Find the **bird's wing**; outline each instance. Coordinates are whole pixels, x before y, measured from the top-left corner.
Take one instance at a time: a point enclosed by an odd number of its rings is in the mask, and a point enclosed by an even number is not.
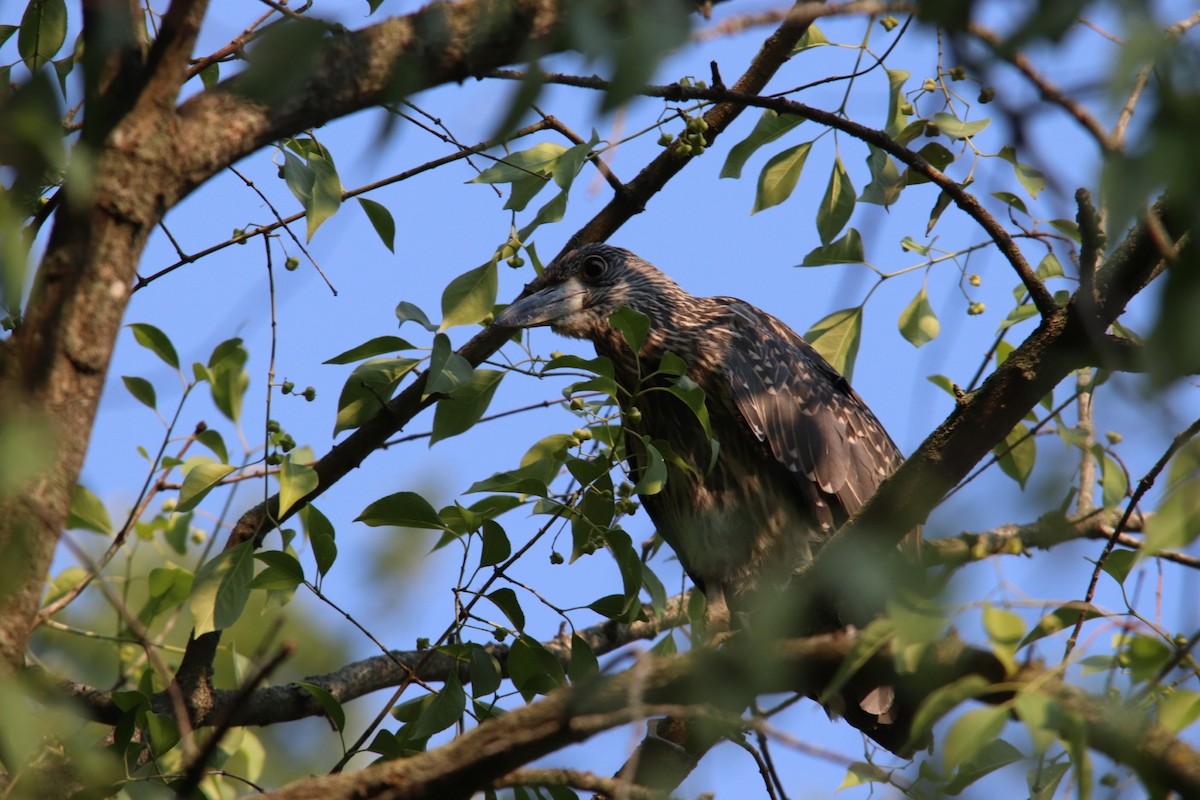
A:
[[[772,454],[790,472],[821,528],[830,529],[839,525],[862,506],[880,484],[901,462],[902,456],[874,414],[840,374],[804,340],[776,318],[744,302],[726,298],[714,298],[728,308],[732,333],[722,364],[734,405],[757,440],[768,445]]]

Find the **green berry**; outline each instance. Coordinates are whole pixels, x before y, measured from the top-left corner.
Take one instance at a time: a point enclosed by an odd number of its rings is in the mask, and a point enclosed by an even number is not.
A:
[[[1108,431],[1105,435],[1109,444],[1114,445],[1121,443],[1123,440],[1123,436],[1119,432],[1113,431]]]
[[[265,461],[268,466],[277,466],[281,464],[283,459],[279,453],[272,453],[267,455]]]
[[[587,441],[593,439],[593,434],[589,429],[583,428],[577,428],[572,433],[572,437],[581,441]]]
[[[977,287],[981,285],[982,281],[980,274],[971,274],[968,279],[971,286]]]
[[[424,637],[420,637],[416,639],[416,649],[419,651],[424,651],[430,649],[431,643],[429,638]]]
[[[513,255],[507,259],[508,266],[514,269],[517,269],[525,265],[525,261],[520,255]]]
[[[966,74],[965,67],[961,66],[956,66],[949,71],[949,75],[953,81],[960,81],[966,78]]]
[[[550,563],[553,565],[559,565],[563,564],[565,560],[562,554],[556,551],[552,551],[550,555]]]
[[[313,386],[309,386],[304,391],[302,395],[306,401],[312,402],[316,397],[316,390]]]
[[[900,24],[894,16],[889,15],[884,17],[879,20],[881,25],[886,31],[890,32]]]
[[[978,102],[982,104],[990,103],[995,98],[995,89],[991,87],[985,87],[980,90],[978,98]]]
[[[576,397],[571,399],[569,406],[571,410],[577,411],[581,411],[585,408],[585,404],[582,398]]]
[[[493,631],[493,638],[498,642],[504,642],[508,635],[508,631],[504,628],[500,627],[496,627]]]
[[[299,264],[299,259],[294,256],[289,256],[285,261],[284,267],[288,271],[294,271],[298,268]]]
[[[671,145],[674,141],[674,137],[670,133],[663,131],[658,140],[658,144],[663,147],[667,147]]]
[[[936,81],[932,78],[928,78],[923,81],[922,88],[925,91],[932,92],[937,90],[937,85]]]
[[[902,114],[911,116],[915,113],[915,109],[912,103],[906,102],[900,105],[899,109]]]
[[[631,407],[626,413],[626,417],[629,422],[636,424],[642,420],[642,412],[636,407]]]
[[[289,394],[293,391],[294,387],[294,383],[290,381],[286,380],[282,382],[280,387],[283,394]]]
[[[968,311],[969,315],[980,315],[984,313],[986,309],[986,305],[982,302],[973,302],[969,304]]]
[[[268,420],[266,424],[266,429],[268,433],[278,433],[281,429],[280,423],[276,420]]]

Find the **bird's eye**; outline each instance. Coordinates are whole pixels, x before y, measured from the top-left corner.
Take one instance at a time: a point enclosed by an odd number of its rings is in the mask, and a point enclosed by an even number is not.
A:
[[[595,280],[601,277],[607,268],[607,264],[604,259],[598,256],[592,256],[585,260],[581,270],[584,277],[589,280]]]

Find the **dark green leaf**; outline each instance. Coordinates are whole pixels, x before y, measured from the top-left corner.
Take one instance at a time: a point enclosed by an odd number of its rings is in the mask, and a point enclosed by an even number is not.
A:
[[[514,685],[528,702],[538,694],[544,694],[565,683],[565,676],[562,666],[555,656],[548,651],[535,639],[522,635],[511,646],[508,660],[509,674]]]
[[[166,363],[176,369],[180,368],[180,362],[176,351],[172,343],[165,333],[156,327],[146,323],[135,323],[127,326],[132,330],[136,341],[141,345],[157,355]]]
[[[172,715],[162,714],[147,710],[146,715],[146,726],[150,741],[155,757],[160,757],[176,746],[180,739],[179,724]]]
[[[336,560],[337,552],[335,537],[335,530],[328,518],[310,503],[300,510],[301,519],[311,544],[319,575],[324,576]]]
[[[265,564],[266,568],[257,574],[250,584],[250,588],[255,589],[280,590],[293,590],[304,582],[304,573],[302,567],[295,557],[284,551],[266,551],[255,554],[255,558]]]
[[[942,144],[935,142],[931,142],[922,147],[918,153],[921,157],[937,170],[944,171],[947,166],[954,161],[954,154]],[[904,177],[906,185],[915,185],[931,181],[924,173],[910,168],[905,170]]]
[[[412,726],[410,737],[420,739],[427,738],[456,724],[461,718],[465,709],[466,697],[456,671],[452,670],[448,674],[441,690],[437,692],[433,699]]]
[[[314,698],[336,730],[341,731],[345,729],[345,713],[340,702],[326,689],[314,683],[297,680],[296,684],[303,688]]]
[[[1018,650],[1038,640],[1054,634],[1066,628],[1075,626],[1081,615],[1087,620],[1108,616],[1091,604],[1076,602],[1069,602],[1043,617],[1038,623],[1024,638],[1020,643]]]
[[[501,685],[502,677],[500,665],[496,657],[482,647],[472,645],[469,666],[469,673],[472,690],[471,694],[474,699],[497,691]]]
[[[413,349],[413,345],[405,339],[395,336],[382,336],[376,337],[323,362],[325,364],[345,364],[380,355],[404,350]]]
[[[104,503],[92,492],[81,484],[76,484],[71,503],[67,525],[71,529],[84,529],[105,535],[113,535],[112,523]]]
[[[485,520],[481,527],[482,549],[480,560],[480,567],[493,566],[502,562],[511,555],[511,545],[504,529],[495,520]]]
[[[764,145],[777,139],[804,121],[802,117],[787,114],[781,115],[769,109],[763,112],[749,136],[732,147],[720,172],[720,178],[740,178],[743,167],[752,154]]]
[[[972,757],[961,764],[957,774],[945,788],[946,795],[956,796],[977,781],[996,770],[1025,759],[1025,754],[1003,739],[996,739],[987,743]]]
[[[822,244],[827,245],[839,234],[851,217],[856,202],[853,184],[839,157],[836,157],[826,190],[817,214],[816,224]]]
[[[949,206],[952,199],[950,194],[945,191],[941,191],[931,210],[926,230],[926,234],[930,233],[939,220],[941,215]]]
[[[446,287],[441,300],[443,319],[439,330],[443,331],[451,327],[479,322],[492,313],[492,309],[496,302],[498,286],[498,272],[496,264],[493,260],[454,278]]]
[[[356,519],[371,527],[384,526],[444,530],[445,526],[431,504],[421,495],[414,492],[398,492],[371,503]]]
[[[525,617],[515,592],[511,588],[503,587],[486,595],[486,597],[502,611],[518,632],[523,631],[525,624]]]
[[[477,423],[487,409],[498,386],[505,373],[498,370],[476,369],[468,382],[455,389],[452,395],[439,401],[436,407],[430,444],[465,432]]]
[[[633,491],[640,495],[654,495],[661,492],[667,478],[666,465],[660,452],[651,441],[647,435],[642,437],[645,459],[639,459],[640,474]]]
[[[370,199],[359,197],[358,201],[381,240],[390,251],[394,252],[395,224],[392,214],[384,205]]]
[[[1123,585],[1130,572],[1138,559],[1138,551],[1130,550],[1113,550],[1103,562],[1102,569],[1119,583]]]
[[[904,179],[893,160],[884,150],[868,145],[868,154],[866,161],[871,178],[859,199],[863,202],[881,205],[887,208],[896,200],[904,187]]]
[[[599,669],[597,657],[588,643],[577,634],[573,634],[571,642],[571,653],[567,669],[567,675],[573,683],[586,679],[598,673]]]
[[[807,158],[812,146],[812,142],[806,142],[788,148],[769,159],[760,172],[752,214],[781,203],[791,195],[797,184]]]
[[[156,409],[156,393],[152,384],[147,380],[143,378],[134,376],[122,376],[122,380],[126,388],[134,398],[151,409]]]
[[[906,100],[904,93],[904,83],[910,77],[910,73],[904,70],[886,70],[889,86],[888,116],[885,127],[885,132],[890,136],[896,137],[906,126],[908,117],[902,110]]]
[[[250,582],[254,576],[253,542],[247,541],[224,551],[201,567],[195,575],[190,601],[190,606],[195,635],[228,628],[240,617],[250,594]]]

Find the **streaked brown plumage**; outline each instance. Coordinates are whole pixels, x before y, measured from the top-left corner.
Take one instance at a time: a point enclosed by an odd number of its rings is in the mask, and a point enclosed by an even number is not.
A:
[[[592,340],[598,353],[611,359],[626,396],[622,398],[627,447],[636,466],[645,463],[641,437],[662,441],[691,468],[682,469],[668,460],[668,477],[661,492],[641,497],[659,532],[713,606],[752,609],[760,592],[780,589],[832,532],[859,509],[903,457],[875,416],[842,376],[802,338],[775,317],[733,297],[694,297],[655,267],[625,249],[589,243],[563,256],[527,287],[523,295],[496,318],[496,324],[511,327],[549,326],[561,335]],[[687,362],[687,375],[704,390],[718,457],[699,423],[678,398],[668,392],[648,390],[641,377],[654,373],[668,351]],[[608,318],[620,307],[629,307],[650,319],[650,330],[636,358]]]

